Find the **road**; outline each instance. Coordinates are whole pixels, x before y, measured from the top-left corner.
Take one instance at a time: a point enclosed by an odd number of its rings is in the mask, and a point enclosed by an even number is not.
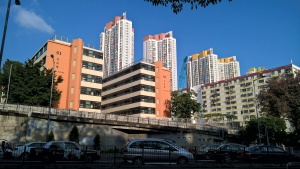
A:
[[[256,164],[234,163],[225,164],[207,160],[197,160],[196,163],[185,165],[178,165],[174,163],[145,163],[144,165],[140,166],[133,165],[128,163],[124,163],[120,160],[116,160],[114,164],[113,158],[112,160],[106,159],[102,159],[93,163],[75,162],[66,162],[58,161],[54,163],[43,163],[39,161],[31,161],[11,160],[0,160],[0,169],[22,169],[79,169],[130,169],[134,168],[153,169],[164,169],[168,168],[172,169],[172,168],[176,169],[182,168],[197,169],[195,168],[208,169],[216,168],[219,169],[226,169],[230,168],[239,169],[286,169],[288,165],[284,164]]]

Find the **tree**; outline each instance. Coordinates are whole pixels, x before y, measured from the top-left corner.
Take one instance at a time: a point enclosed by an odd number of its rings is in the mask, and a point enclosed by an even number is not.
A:
[[[55,141],[55,139],[53,131],[51,131],[48,135],[48,141]]]
[[[243,129],[239,131],[238,136],[239,134],[240,140],[241,142],[247,145],[255,143],[256,140],[257,142],[258,136],[258,127],[259,127],[258,123],[261,124],[265,124],[268,134],[264,135],[261,139],[262,143],[267,143],[267,135],[268,135],[270,144],[281,144],[285,143],[286,139],[286,133],[285,131],[286,127],[285,122],[282,118],[278,118],[270,116],[266,116],[268,117],[264,117],[257,119],[251,119]]]
[[[171,112],[173,112],[176,118],[189,118],[197,112],[201,112],[201,108],[200,104],[195,101],[196,100],[191,99],[191,92],[179,94],[178,92],[172,92],[171,95]]]
[[[35,64],[30,60],[24,64],[17,61],[11,61],[7,60],[3,66],[3,70],[1,76],[1,85],[5,87],[2,91],[6,95],[8,87],[9,79],[9,75],[11,64],[12,68],[10,79],[8,103],[14,103],[30,105],[47,106],[49,105],[49,99],[51,87],[52,79],[52,69],[47,69],[43,67],[41,62]],[[52,98],[52,104],[59,100],[61,95],[61,91],[59,91],[57,87],[60,82],[61,84],[63,80],[61,76],[57,76],[54,72],[54,78]],[[6,98],[8,96],[3,96]]]
[[[279,118],[283,118],[288,119],[290,123],[291,123],[295,130],[294,129],[295,134],[300,135],[300,71],[298,74],[290,73],[280,77],[279,76],[270,78],[267,82],[266,88],[259,93],[258,98],[259,103],[261,108],[263,113],[264,111],[267,115],[272,116]]]
[[[76,125],[75,124],[69,134],[69,141],[73,141],[79,143],[79,134],[78,129]]]
[[[161,5],[164,6],[169,6],[167,5],[171,4],[171,8],[175,14],[177,14],[182,11],[184,3],[185,4],[189,4],[191,5],[191,9],[198,9],[198,7],[202,7],[204,8],[210,5],[214,5],[221,2],[223,0],[145,0],[145,1],[153,3],[151,4],[155,6]],[[233,0],[227,0],[230,2]]]
[[[97,133],[93,140],[94,144],[93,146],[95,150],[100,150],[100,135]]]

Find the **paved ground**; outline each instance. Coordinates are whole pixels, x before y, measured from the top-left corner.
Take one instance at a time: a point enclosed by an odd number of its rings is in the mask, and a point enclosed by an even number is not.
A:
[[[115,164],[117,165],[109,164],[100,164],[94,163],[90,164],[76,163],[59,163],[53,164],[33,163],[0,163],[0,169],[136,169],[140,168],[147,169],[187,169],[185,168],[192,169],[210,169],[214,168],[219,169],[228,169],[232,168],[237,169],[285,169],[287,168],[285,164],[241,164],[237,163],[227,164],[203,163],[192,164],[179,166],[180,165],[168,164],[147,164],[139,166],[128,164]]]

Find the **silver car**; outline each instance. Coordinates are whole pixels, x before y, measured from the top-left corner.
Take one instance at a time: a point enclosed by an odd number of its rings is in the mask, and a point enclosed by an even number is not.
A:
[[[46,143],[47,142],[28,142],[30,143],[26,143],[26,144],[21,146],[17,146],[13,149],[12,154],[12,155],[14,158],[18,158],[22,159],[27,160],[30,158],[30,150],[33,148],[43,148]]]
[[[149,139],[136,139],[132,140],[127,144],[123,150],[123,152],[122,157],[125,162],[130,162],[134,164],[139,165],[143,164],[145,162],[176,162],[181,165],[191,163],[189,162],[194,162],[194,158],[193,154],[173,143],[167,140],[163,139],[158,139],[152,138],[154,139],[147,138]]]

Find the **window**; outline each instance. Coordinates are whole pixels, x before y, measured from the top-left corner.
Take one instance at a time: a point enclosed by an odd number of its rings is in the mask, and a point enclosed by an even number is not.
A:
[[[72,87],[71,90],[71,94],[75,93],[74,92],[74,87]]]
[[[75,46],[73,50],[74,53],[77,53],[77,46]]]
[[[70,108],[73,108],[73,101],[71,101],[70,104]]]
[[[99,102],[92,101],[80,100],[80,108],[96,109],[100,109],[101,105],[101,103]]]
[[[72,76],[72,80],[75,80],[75,73],[73,73]]]
[[[73,66],[76,66],[76,60],[73,60]]]

